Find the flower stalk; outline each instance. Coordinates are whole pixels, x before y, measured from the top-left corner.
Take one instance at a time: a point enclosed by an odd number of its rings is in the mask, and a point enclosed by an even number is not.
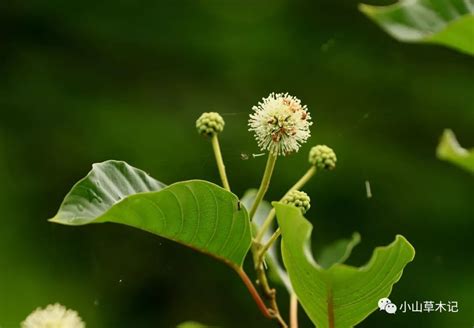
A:
[[[317,170],[315,166],[311,166],[305,174],[290,188],[280,200],[280,201],[290,194],[293,190],[300,190],[315,174]],[[275,217],[275,210],[273,207],[261,227],[255,238],[256,243],[261,243],[264,235],[271,225]]]
[[[218,139],[218,134],[224,130],[225,122],[221,115],[216,112],[204,112],[196,121],[196,128],[198,133],[203,136],[210,137],[219,173],[223,186],[226,190],[230,191],[230,186],[228,181],[221,151]]]
[[[298,328],[298,301],[297,297],[295,293],[292,293],[290,297],[290,328]]]
[[[211,138],[212,145],[215,156],[216,161],[220,177],[224,188],[229,191],[231,190],[230,187],[227,176],[225,166],[223,160],[222,154],[221,152],[217,134],[214,134]]]
[[[265,169],[260,186],[257,193],[255,200],[249,212],[249,217],[251,221],[256,212],[258,207],[263,199],[269,187],[271,179],[277,158],[277,154],[270,152],[268,155],[268,157]]]

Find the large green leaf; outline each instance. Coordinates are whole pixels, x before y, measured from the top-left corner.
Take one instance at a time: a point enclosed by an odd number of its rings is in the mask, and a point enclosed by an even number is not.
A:
[[[265,262],[269,269],[269,276],[272,281],[282,284],[285,286],[289,293],[292,293],[291,283],[287,273],[281,264],[277,252],[277,245],[278,241],[276,241],[267,252],[265,256]],[[252,221],[252,228],[256,231],[260,228],[272,209],[271,203],[263,200],[258,207]],[[257,189],[248,189],[245,193],[241,200],[242,203],[246,208],[250,208],[255,200],[257,192]],[[263,243],[267,242],[275,231],[275,225],[272,225],[265,233],[263,237]]]
[[[310,241],[312,226],[302,215],[300,211],[294,207],[275,202],[277,217],[282,233],[282,250],[283,260],[289,274],[291,282],[301,304],[312,321],[319,328],[345,328],[352,327],[360,322],[378,307],[378,299],[389,296],[393,285],[400,279],[404,268],[414,257],[414,249],[404,237],[398,235],[393,243],[385,247],[377,248],[368,264],[360,268],[353,267],[342,264],[337,264],[326,270],[315,262],[311,254]]]
[[[250,224],[246,210],[238,205],[238,199],[235,195],[212,183],[196,180],[176,183],[167,187],[149,176],[144,172],[119,161],[108,161],[93,165],[92,171],[75,185],[65,198],[57,214],[49,221],[69,225],[81,225],[90,223],[111,222],[123,224],[138,228],[180,243],[215,257],[233,266],[241,266],[251,244]]]
[[[403,0],[398,3],[387,6],[378,7],[362,4],[359,6],[360,10],[382,27],[385,31],[400,41],[409,42],[415,42],[436,43],[451,47],[474,56],[474,0]]]
[[[438,158],[448,161],[457,165],[471,172],[474,172],[474,149],[468,150],[460,146],[454,134],[450,129],[446,129],[443,134],[441,138],[440,142],[437,148],[437,154]]]
[[[61,205],[59,211],[51,221],[64,224],[73,225],[77,225],[90,223],[94,221],[116,204],[130,195],[146,192],[157,191],[162,190],[166,185],[154,179],[143,171],[133,167],[122,161],[109,160],[105,162],[92,164],[92,169],[87,176],[74,185],[72,189],[67,195]]]

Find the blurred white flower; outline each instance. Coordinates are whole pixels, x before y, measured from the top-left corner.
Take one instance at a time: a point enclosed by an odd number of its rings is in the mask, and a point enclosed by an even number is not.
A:
[[[302,143],[305,143],[310,136],[310,132],[309,127],[312,125],[310,113],[307,111],[307,107],[301,105],[301,101],[297,98],[292,96],[287,93],[272,93],[252,108],[254,112],[250,115],[249,124],[250,128],[249,131],[253,131],[260,148],[276,155],[286,155],[298,151]]]
[[[53,305],[48,305],[45,309],[38,308],[29,315],[21,324],[21,328],[85,328],[85,324],[79,316],[77,312],[73,310],[70,310],[60,304],[57,303]]]

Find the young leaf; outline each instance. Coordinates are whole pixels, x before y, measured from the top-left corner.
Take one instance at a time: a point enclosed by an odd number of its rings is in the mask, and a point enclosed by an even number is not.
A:
[[[421,0],[405,1],[401,1],[393,5],[378,7],[362,4],[359,5],[359,9],[384,29],[388,33],[400,41],[409,42],[420,42],[441,44],[453,48],[474,56],[474,3],[470,0]]]
[[[273,281],[284,285],[290,294],[292,293],[292,287],[287,273],[282,266],[278,257],[275,243],[267,252],[265,257],[265,261],[269,268],[270,275],[269,276]],[[252,226],[255,231],[259,229],[268,215],[272,208],[271,204],[264,200],[263,200],[258,207],[256,212],[252,221]],[[247,208],[251,207],[255,199],[257,193],[257,189],[251,189],[246,191],[241,200],[242,204]],[[267,242],[275,230],[274,225],[265,232],[263,240]]]
[[[340,263],[344,263],[349,257],[354,247],[360,243],[360,233],[355,232],[350,239],[340,239],[329,245],[324,248],[323,249],[318,259],[318,264],[325,269],[329,268],[335,264]]]
[[[264,200],[259,204],[259,205],[255,214],[252,220],[252,229],[255,230],[259,229],[268,215],[272,208],[271,204]],[[257,192],[257,189],[248,189],[244,194],[241,200],[242,205],[246,208],[251,208],[251,207],[255,200]],[[266,231],[264,239],[268,239],[271,235],[273,231]]]
[[[282,233],[282,250],[283,260],[289,274],[294,290],[298,297],[299,301],[314,324],[319,328],[343,328],[352,327],[359,323],[378,307],[378,299],[389,296],[393,285],[399,280],[406,265],[413,260],[415,252],[413,248],[405,238],[398,235],[393,243],[385,247],[377,248],[368,264],[360,268],[353,267],[342,264],[337,264],[326,270],[315,262],[310,252],[310,240],[312,225],[304,218],[299,210],[293,207],[279,203],[273,203],[276,209],[277,217]]]
[[[474,149],[470,150],[461,147],[458,142],[454,134],[450,129],[446,129],[443,133],[439,144],[437,148],[437,154],[438,158],[448,161],[457,165],[474,174]]]
[[[238,199],[235,195],[212,183],[197,180],[181,182],[166,186],[150,177],[145,173],[121,161],[109,161],[93,165],[92,171],[75,185],[65,198],[57,214],[49,221],[69,225],[81,225],[90,223],[113,222],[132,226],[180,243],[217,258],[234,267],[240,267],[251,245],[250,224],[246,210],[238,206]]]

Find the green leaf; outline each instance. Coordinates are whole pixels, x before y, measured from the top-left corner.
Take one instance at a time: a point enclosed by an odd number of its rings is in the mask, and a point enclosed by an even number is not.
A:
[[[437,148],[437,155],[439,159],[445,160],[457,165],[461,167],[470,172],[474,173],[474,149],[468,150],[460,146],[452,130],[446,129],[443,133],[439,144]]]
[[[278,255],[276,245],[278,241],[276,241],[267,252],[265,258],[265,262],[269,269],[269,276],[272,281],[284,285],[290,294],[292,293],[292,287],[287,273],[281,264]],[[252,221],[252,226],[254,231],[257,231],[261,226],[267,217],[272,208],[271,204],[267,201],[263,200],[258,207]],[[248,189],[245,193],[241,200],[242,204],[247,208],[251,207],[255,199],[257,193],[257,189]],[[275,230],[275,225],[272,225],[265,233],[263,239],[264,242],[268,241]]]
[[[354,247],[360,243],[360,233],[355,232],[350,239],[340,239],[329,245],[324,248],[319,256],[318,261],[320,266],[326,269],[338,263],[344,263],[349,257]]]
[[[398,235],[393,243],[385,247],[377,248],[368,264],[360,268],[353,267],[342,264],[337,264],[326,270],[316,263],[311,254],[310,241],[312,226],[302,215],[300,211],[294,207],[278,203],[274,203],[283,238],[282,245],[283,260],[288,272],[295,292],[302,306],[314,324],[319,328],[343,328],[352,327],[359,323],[378,307],[378,299],[389,296],[393,285],[399,280],[406,265],[413,260],[415,252],[413,248],[405,238]]]
[[[51,221],[64,224],[73,225],[78,225],[90,223],[103,214],[116,204],[127,197],[135,194],[154,191],[158,191],[164,189],[166,185],[154,179],[143,171],[133,167],[122,161],[117,161],[111,160],[105,162],[92,164],[92,169],[85,178],[81,179],[72,189],[67,195],[61,205],[59,211]]]
[[[364,4],[359,4],[359,9],[380,26],[388,33],[400,41],[407,42],[415,42],[434,43],[444,45],[474,56],[474,2],[471,0],[422,0],[402,1],[392,5],[377,7]]]
[[[120,161],[108,161],[95,164],[87,176],[78,182],[66,196],[57,214],[49,221],[69,225],[81,225],[91,223],[111,222],[124,224],[141,229],[185,245],[217,258],[232,266],[241,266],[251,244],[250,224],[246,210],[238,206],[238,199],[235,195],[212,183],[196,180],[180,182],[167,186],[150,177],[146,173]]]

